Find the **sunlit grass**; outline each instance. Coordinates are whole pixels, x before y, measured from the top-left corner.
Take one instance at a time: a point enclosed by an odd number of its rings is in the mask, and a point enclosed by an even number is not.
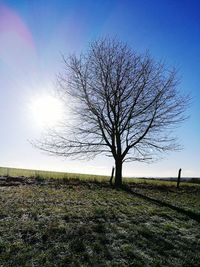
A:
[[[36,177],[40,176],[40,177],[44,178],[48,178],[63,179],[61,178],[70,179],[90,180],[93,181],[97,180],[100,181],[105,181],[109,179],[109,177],[107,176],[96,175],[88,174],[72,173],[62,172],[46,171],[40,170],[26,169],[14,168],[0,167],[0,176],[13,176]]]

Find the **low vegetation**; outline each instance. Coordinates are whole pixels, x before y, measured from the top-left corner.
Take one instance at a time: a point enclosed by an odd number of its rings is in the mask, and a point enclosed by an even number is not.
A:
[[[42,179],[38,176],[37,178],[22,178],[15,181],[16,178],[5,178],[0,189],[0,266],[4,267],[15,266],[77,266],[133,266],[200,266],[200,186],[195,184],[183,185],[178,191],[174,182],[166,182],[139,180],[129,183],[129,191],[114,189],[110,187],[108,182],[86,181],[75,179]],[[189,211],[195,215],[193,220],[188,212]],[[167,202],[171,207],[164,206]],[[181,210],[176,210],[177,206]]]

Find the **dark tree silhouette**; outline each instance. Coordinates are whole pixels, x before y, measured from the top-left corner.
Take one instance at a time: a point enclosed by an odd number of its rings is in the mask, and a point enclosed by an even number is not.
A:
[[[172,150],[176,150],[178,147],[176,138],[172,137],[171,133],[175,127],[186,118],[184,112],[187,106],[188,100],[187,96],[181,94],[177,88],[178,83],[175,69],[168,70],[163,63],[154,61],[149,54],[138,54],[133,51],[125,44],[116,40],[104,39],[93,42],[86,53],[79,56],[71,55],[67,59],[63,57],[65,70],[63,75],[59,76],[60,91],[65,102],[72,110],[71,114],[73,121],[72,126],[65,120],[59,130],[55,130],[49,131],[47,136],[38,144],[39,148],[55,155],[66,157],[82,158],[93,157],[101,153],[114,158],[115,164],[115,186],[122,186],[122,166],[125,161],[151,161],[159,157],[160,153]]]

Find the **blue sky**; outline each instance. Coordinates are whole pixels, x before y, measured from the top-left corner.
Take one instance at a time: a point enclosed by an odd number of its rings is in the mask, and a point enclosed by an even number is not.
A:
[[[92,161],[76,161],[66,160],[50,157],[33,148],[27,140],[39,136],[42,132],[33,123],[27,107],[32,98],[45,92],[52,91],[55,85],[56,74],[63,70],[61,53],[67,55],[74,52],[79,52],[87,48],[88,42],[103,36],[117,37],[130,45],[135,51],[142,52],[149,50],[153,58],[164,60],[167,65],[176,67],[179,71],[180,81],[180,90],[186,93],[191,93],[193,100],[189,111],[190,119],[181,127],[177,131],[177,135],[184,148],[180,153],[174,152],[170,153],[161,161],[150,165],[133,162],[124,166],[124,175],[135,176],[176,176],[178,169],[182,167],[184,176],[200,176],[200,15],[200,1],[191,0],[186,1],[182,0],[145,0],[124,0],[118,1],[110,0],[72,1],[64,0],[10,1],[0,1],[0,116],[1,120],[0,141],[0,166],[7,166],[44,169],[61,170],[72,172],[77,172],[109,174],[113,163],[111,159],[99,157]]]

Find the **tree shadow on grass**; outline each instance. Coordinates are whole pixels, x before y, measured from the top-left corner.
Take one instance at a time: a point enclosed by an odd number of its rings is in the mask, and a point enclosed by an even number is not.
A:
[[[128,186],[127,185],[123,185],[122,189],[128,193],[140,198],[141,198],[147,201],[160,206],[169,208],[182,214],[187,216],[191,219],[195,220],[196,222],[200,223],[200,214],[187,210],[184,209],[173,205],[162,201],[142,194],[134,191]]]

